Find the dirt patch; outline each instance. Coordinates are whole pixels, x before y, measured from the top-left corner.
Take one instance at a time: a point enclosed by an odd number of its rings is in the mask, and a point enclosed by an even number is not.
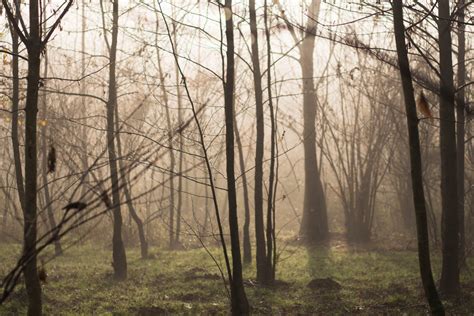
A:
[[[377,287],[360,289],[359,293],[359,297],[366,300],[380,300],[394,295],[402,297],[409,297],[413,295],[408,287],[402,284],[398,283],[391,283],[385,288]],[[423,295],[420,297],[423,298]]]
[[[152,286],[157,287],[158,287],[166,285],[171,283],[175,281],[176,279],[175,277],[163,274],[159,274],[148,283]]]
[[[273,287],[278,288],[289,288],[292,284],[292,283],[280,280],[274,280],[274,281],[272,285]]]
[[[140,307],[132,309],[132,312],[136,313],[136,315],[143,316],[165,315],[171,314],[164,309],[160,307],[148,306],[150,307]]]
[[[194,292],[190,293],[183,293],[180,295],[176,296],[176,300],[178,300],[184,302],[207,302],[211,300],[212,296],[207,293],[199,292]]]
[[[401,284],[397,283],[390,283],[388,286],[387,290],[389,293],[401,295],[407,295],[410,293],[409,289],[405,286]]]
[[[194,275],[199,273],[203,273],[208,272],[205,269],[197,267],[193,268],[189,270],[188,270],[183,274],[186,275]]]
[[[317,290],[322,291],[324,290],[329,291],[338,291],[342,289],[342,286],[337,282],[331,278],[318,278],[310,281],[307,286],[308,287],[313,290]]]
[[[203,280],[222,280],[221,276],[215,273],[208,273],[205,269],[199,268],[194,268],[190,270],[189,270],[184,273],[184,277],[185,281],[191,281],[200,279]]]

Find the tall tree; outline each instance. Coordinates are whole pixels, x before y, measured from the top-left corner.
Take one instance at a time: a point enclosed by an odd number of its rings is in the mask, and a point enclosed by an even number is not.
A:
[[[235,115],[234,116],[234,129],[235,137],[237,145],[242,182],[243,192],[244,214],[243,237],[243,262],[247,264],[252,262],[252,255],[250,235],[250,206],[249,202],[248,181],[245,166],[245,161],[242,142],[241,139],[240,134]],[[207,186],[206,188],[206,194],[207,192]]]
[[[320,170],[318,164],[316,150],[316,131],[315,126],[317,102],[314,79],[314,51],[317,28],[317,24],[321,1],[319,0],[313,0],[308,9],[308,18],[303,40],[301,46],[301,50],[300,63],[302,71],[303,83],[303,105],[304,127],[303,138],[304,136],[304,151],[305,179],[303,217],[301,224],[301,235],[305,237],[310,241],[325,240],[328,236],[328,228],[327,209],[325,197],[321,180]]]
[[[465,169],[465,109],[466,105],[465,98],[466,68],[466,50],[465,27],[465,0],[459,0],[457,5],[458,9],[458,24],[457,28],[458,46],[457,71],[457,84],[458,88],[456,104],[456,113],[457,129],[456,133],[457,157],[457,183],[459,207],[459,228],[460,232],[459,237],[461,265],[465,262],[465,193],[464,175]]]
[[[24,181],[21,158],[18,127],[19,111],[19,44],[19,36],[13,24],[9,20],[12,40],[12,93],[12,109],[11,134],[15,171],[18,196],[22,210],[24,211],[25,207],[24,198]],[[14,1],[15,10],[14,11],[14,23],[18,24],[20,12],[20,5],[18,1]]]
[[[43,192],[49,227],[52,232],[56,226],[56,221],[54,216],[52,200],[51,199],[50,190],[47,176],[49,172],[54,172],[54,170],[49,170],[48,163],[50,159],[55,159],[55,149],[52,143],[48,146],[48,134],[49,130],[48,126],[47,105],[47,93],[43,92],[41,101],[42,105],[41,113],[42,112],[41,136],[41,144],[42,158],[41,174],[43,185]],[[43,55],[44,61],[43,77],[47,79],[48,73],[48,53],[46,50]],[[62,254],[62,247],[59,239],[54,240],[55,253],[57,257]],[[46,20],[43,25],[43,31],[46,32],[47,28]],[[46,5],[44,5],[43,14],[46,12]],[[48,155],[48,147],[50,147],[50,151]],[[43,83],[44,86],[47,83]]]
[[[175,171],[175,159],[173,137],[173,125],[171,120],[170,105],[168,94],[166,87],[166,78],[162,63],[163,63],[160,52],[160,48],[158,44],[159,26],[159,15],[154,1],[156,21],[155,28],[155,45],[158,69],[158,73],[161,84],[160,85],[161,95],[164,105],[168,131],[168,144],[170,161],[169,190],[169,219],[168,223],[169,235],[169,247],[171,250],[174,246],[175,235],[174,230],[175,193],[174,185]]]
[[[232,0],[225,0],[224,8],[225,18],[225,34],[227,46],[226,55],[226,77],[224,85],[225,128],[226,132],[225,136],[226,144],[226,167],[229,215],[229,225],[231,241],[232,263],[232,276],[230,280],[232,313],[234,315],[245,315],[249,314],[249,306],[243,284],[241,255],[240,250],[237,208],[237,200],[235,183],[234,158],[234,103],[235,81],[235,62],[234,27],[232,5]]]
[[[184,158],[183,160],[183,135],[181,132],[178,136],[178,146],[179,150],[178,159],[178,186],[176,212],[176,225],[174,241],[173,240],[174,247],[180,247],[181,222],[183,202],[183,174],[182,176]],[[177,99],[178,115],[178,125],[182,125],[182,115],[183,111],[180,81],[181,81],[178,67],[176,64],[175,69],[176,95]],[[175,49],[177,50],[177,23],[173,23],[173,32]]]
[[[447,295],[455,295],[459,290],[459,211],[457,169],[456,134],[455,109],[454,76],[452,60],[451,17],[449,4],[449,0],[440,0],[438,3],[438,12],[439,18],[437,18],[439,38],[440,90],[440,137],[441,171],[442,227],[442,242],[443,248],[442,255],[443,259],[440,286],[441,292]]]
[[[82,148],[81,157],[82,167],[85,171],[89,169],[88,154],[87,116],[86,95],[87,84],[86,80],[81,80],[80,84],[81,104],[81,110],[84,116],[84,123],[81,129],[81,134]],[[86,9],[86,0],[83,0],[81,8],[81,51],[82,55],[81,62],[81,78],[86,78],[86,34],[87,30]],[[82,197],[86,193],[89,176],[88,172],[84,173],[82,192]]]
[[[444,308],[437,292],[432,273],[431,267],[429,241],[426,206],[424,194],[420,143],[418,126],[419,122],[416,111],[416,104],[411,72],[409,67],[408,52],[405,40],[405,29],[403,21],[403,4],[402,0],[395,0],[393,3],[394,25],[398,62],[402,84],[407,122],[409,143],[409,149],[411,169],[411,179],[416,218],[418,249],[419,268],[425,295],[433,315],[444,315]]]
[[[304,158],[304,175],[305,179],[303,213],[300,230],[300,235],[309,242],[321,241],[327,239],[329,233],[326,202],[317,158],[316,147],[316,129],[315,124],[316,120],[317,98],[314,79],[314,51],[321,0],[312,0],[308,8],[306,26],[303,28],[301,40],[298,36],[294,26],[288,19],[282,5],[278,2],[280,12],[297,47],[300,55],[298,60],[302,71],[303,99],[303,136]]]
[[[272,72],[271,39],[268,15],[268,7],[267,0],[264,0],[264,23],[266,44],[267,62],[266,74],[267,78],[267,85],[268,101],[270,116],[270,164],[269,179],[267,201],[266,243],[266,262],[267,278],[270,283],[274,282],[275,278],[276,264],[276,253],[275,217],[276,196],[278,171],[276,168],[276,154],[277,150],[276,133],[276,117],[273,99],[271,70]]]
[[[256,136],[255,159],[255,173],[254,196],[255,220],[256,252],[257,281],[266,285],[269,281],[269,271],[267,270],[266,259],[265,231],[264,224],[263,201],[263,168],[264,146],[264,120],[263,101],[262,78],[260,67],[258,36],[256,13],[255,0],[249,0],[251,40],[251,55],[253,70],[254,87],[256,114]]]
[[[133,202],[132,193],[132,187],[130,179],[129,181],[130,173],[127,174],[127,169],[123,160],[122,142],[120,132],[120,124],[119,126],[120,118],[118,108],[119,107],[115,107],[115,126],[117,133],[116,137],[117,149],[117,153],[120,158],[118,162],[119,166],[119,172],[121,180],[121,184],[120,186],[123,190],[125,197],[127,206],[131,217],[137,226],[138,235],[140,244],[141,258],[146,260],[148,257],[148,243],[145,235],[145,231],[143,222],[138,213]]]
[[[23,210],[24,220],[23,234],[24,238],[23,245],[23,257],[29,258],[23,270],[26,290],[28,297],[28,315],[42,315],[42,306],[41,287],[38,276],[36,248],[37,230],[37,128],[38,104],[38,94],[41,81],[40,80],[41,54],[44,50],[54,31],[60,23],[62,18],[72,5],[72,0],[68,1],[58,18],[47,32],[43,34],[41,26],[44,21],[43,16],[40,12],[40,1],[34,0],[29,2],[29,29],[24,25],[19,8],[19,1],[14,1],[15,11],[11,8],[7,0],[1,0],[10,24],[14,28],[17,35],[26,47],[28,58],[27,86],[25,112],[25,156],[24,167],[25,171],[24,202]],[[18,23],[19,19],[23,23]]]
[[[107,35],[105,21],[103,26],[104,30],[104,36],[107,46],[109,54],[108,101],[107,102],[107,144],[112,192],[113,227],[113,259],[114,277],[119,280],[127,279],[127,265],[126,254],[122,237],[122,219],[120,197],[120,188],[117,161],[117,154],[115,146],[115,109],[117,105],[116,63],[117,55],[118,28],[119,12],[119,7],[118,0],[112,1],[112,20],[111,39],[110,44]],[[104,21],[103,1],[101,0],[102,17]]]

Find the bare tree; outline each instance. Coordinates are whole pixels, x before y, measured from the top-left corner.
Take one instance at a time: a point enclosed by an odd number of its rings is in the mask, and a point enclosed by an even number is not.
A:
[[[437,21],[439,36],[439,49],[440,57],[439,61],[440,69],[440,142],[441,164],[441,190],[442,212],[442,227],[443,259],[440,286],[441,292],[447,295],[457,294],[460,288],[459,279],[459,219],[458,184],[457,177],[458,173],[457,168],[456,133],[455,110],[455,98],[453,78],[451,26],[449,0],[440,0],[438,3],[439,17]]]
[[[465,0],[459,0],[457,4],[457,16],[458,32],[457,30],[458,44],[457,73],[457,85],[458,87],[456,103],[456,117],[457,125],[456,136],[457,158],[457,183],[459,207],[459,231],[460,256],[461,264],[464,264],[466,259],[465,254],[465,184],[465,133],[466,135],[465,126],[466,120],[465,116],[466,102],[465,98],[466,70],[466,50],[465,27]]]
[[[271,272],[267,269],[267,265],[264,221],[263,206],[263,168],[264,146],[264,118],[263,101],[262,76],[260,66],[257,23],[256,16],[255,0],[249,0],[250,22],[250,27],[252,39],[251,44],[254,88],[256,113],[256,136],[255,159],[255,173],[254,196],[255,218],[256,254],[257,276],[258,282],[265,284],[269,283]]]
[[[444,315],[444,308],[437,292],[432,273],[431,267],[426,208],[423,185],[422,166],[418,126],[419,121],[417,117],[416,108],[416,104],[412,79],[408,57],[408,52],[405,41],[405,29],[403,19],[403,2],[400,0],[393,1],[394,27],[399,67],[404,97],[409,139],[412,187],[416,216],[419,267],[426,299],[428,300],[431,312],[435,315]]]
[[[44,199],[46,208],[49,227],[52,231],[56,226],[56,221],[54,215],[52,202],[50,194],[50,190],[47,175],[54,172],[54,166],[48,166],[48,164],[56,164],[55,160],[56,158],[55,148],[53,143],[48,145],[48,133],[47,100],[47,93],[44,91],[41,100],[42,106],[41,110],[42,118],[42,122],[40,130],[41,132],[41,144],[42,160],[41,173],[43,188]],[[44,53],[44,66],[43,77],[48,78],[48,54],[46,50]],[[62,249],[60,240],[56,239],[54,243],[55,253],[58,256],[62,254]],[[47,24],[45,20],[43,27],[45,33],[47,30]],[[46,10],[46,4],[43,9],[44,13]],[[46,83],[42,84],[46,86]],[[49,147],[49,153],[47,152]]]
[[[249,306],[243,285],[242,270],[242,264],[240,251],[237,206],[237,200],[235,182],[234,157],[234,107],[235,71],[234,67],[235,61],[234,52],[234,29],[232,0],[225,0],[224,10],[225,16],[225,34],[227,46],[226,55],[226,79],[224,83],[225,116],[226,136],[226,165],[229,217],[229,225],[231,241],[232,261],[232,276],[230,280],[232,313],[234,315],[245,315],[249,313]]]
[[[117,94],[116,71],[117,50],[118,30],[119,8],[118,0],[112,1],[112,19],[111,40],[109,43],[105,22],[103,26],[104,30],[104,36],[107,46],[109,54],[108,98],[107,103],[107,146],[109,158],[110,178],[111,182],[112,194],[113,226],[113,261],[114,277],[119,280],[127,279],[127,265],[126,254],[122,237],[122,219],[120,197],[120,188],[117,161],[117,154],[115,144],[116,140],[115,125],[115,109],[117,106]],[[103,8],[103,1],[101,1],[102,17],[105,20]]]
[[[300,65],[302,73],[303,97],[303,118],[304,171],[305,177],[304,197],[303,210],[303,216],[300,229],[300,235],[309,242],[320,241],[327,239],[329,231],[327,213],[327,208],[324,191],[321,179],[321,171],[318,166],[318,162],[316,150],[316,129],[315,124],[316,118],[317,96],[315,88],[314,75],[314,51],[321,0],[312,0],[308,8],[306,25],[301,32],[301,39],[298,37],[297,30],[286,16],[285,11],[280,4],[280,12],[286,24],[299,51],[300,55],[298,61]]]
[[[30,259],[24,268],[25,284],[28,296],[28,315],[42,315],[42,308],[41,287],[38,277],[36,250],[37,226],[37,126],[38,104],[38,93],[41,81],[40,77],[41,55],[52,35],[71,6],[74,1],[69,0],[57,19],[46,33],[42,32],[43,15],[40,14],[40,2],[36,0],[31,1],[29,5],[29,30],[24,26],[23,19],[19,10],[19,3],[14,1],[16,9],[16,18],[13,10],[7,0],[1,0],[10,24],[14,28],[16,33],[26,47],[28,55],[27,89],[25,111],[25,175],[24,198],[24,239],[23,252],[30,255]]]

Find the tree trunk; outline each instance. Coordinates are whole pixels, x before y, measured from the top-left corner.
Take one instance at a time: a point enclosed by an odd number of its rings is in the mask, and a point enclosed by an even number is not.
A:
[[[7,221],[8,211],[8,207],[11,203],[10,201],[6,201],[5,203],[3,215],[2,220],[2,232],[6,235],[5,233],[6,231],[8,220]]]
[[[25,113],[25,196],[24,200],[25,204],[24,215],[24,255],[31,259],[26,263],[24,270],[24,275],[26,291],[28,296],[28,315],[42,315],[42,291],[38,276],[37,265],[36,245],[37,231],[37,124],[38,102],[38,93],[40,82],[40,57],[42,44],[40,36],[39,1],[31,1],[29,7],[30,30],[29,41],[27,44],[28,59],[27,91]]]
[[[231,307],[233,315],[245,315],[249,314],[249,306],[243,284],[241,255],[240,250],[236,194],[234,164],[234,133],[233,129],[234,115],[234,108],[233,104],[234,96],[235,79],[234,40],[233,28],[234,29],[232,6],[232,0],[225,0],[225,8],[224,6],[226,20],[225,25],[226,25],[225,32],[227,43],[227,49],[226,53],[227,65],[226,80],[224,85],[226,138],[226,164],[229,216],[229,226],[231,241],[232,265],[232,277],[230,281],[231,293]]]
[[[48,221],[47,223],[52,233],[56,227],[56,221],[54,215],[52,203],[49,190],[49,186],[47,177],[48,171],[48,141],[47,139],[48,129],[47,125],[50,123],[47,120],[47,95],[45,91],[42,96],[42,109],[43,123],[41,129],[41,139],[42,143],[41,146],[43,159],[42,162],[42,173],[44,200],[47,213]],[[59,238],[54,239],[55,255],[60,256],[63,252]],[[44,52],[44,77],[47,78],[48,68],[48,56],[47,52]],[[46,32],[46,22],[44,22],[44,32]]]
[[[128,209],[131,216],[137,226],[138,234],[140,243],[141,255],[142,259],[148,259],[148,244],[145,235],[145,231],[144,227],[143,222],[137,213],[133,204],[132,196],[131,191],[131,183],[128,181],[127,172],[124,165],[122,160],[123,154],[121,143],[121,137],[119,131],[119,122],[120,118],[119,114],[118,107],[115,107],[115,125],[117,133],[116,139],[117,141],[117,148],[118,156],[120,157],[119,162],[119,166],[120,176],[122,180],[122,185]]]
[[[131,185],[127,181],[127,179],[124,174],[123,183],[125,196],[129,210],[131,216],[137,226],[138,234],[140,243],[141,257],[143,259],[148,259],[148,243],[146,239],[144,225],[142,220],[137,213],[133,204],[131,192]]]
[[[262,82],[259,58],[258,43],[258,34],[256,16],[255,0],[249,0],[250,22],[250,27],[252,39],[251,45],[254,86],[256,113],[256,138],[255,161],[255,174],[254,197],[255,219],[256,253],[257,279],[258,283],[268,284],[268,274],[266,262],[266,252],[263,207],[263,167],[264,145],[264,123],[263,100]]]
[[[18,58],[19,50],[19,37],[11,22],[10,23],[10,27],[12,39],[12,83],[13,87],[12,92],[12,112],[11,133],[14,162],[18,196],[23,213],[25,210],[25,193],[24,182],[21,158],[18,128],[19,108],[19,56]],[[15,23],[19,23],[20,6],[19,2],[15,0]]]
[[[316,146],[316,132],[315,125],[316,117],[317,99],[314,82],[314,58],[313,56],[317,26],[316,22],[318,18],[320,5],[320,0],[313,0],[309,8],[308,15],[308,21],[300,51],[301,52],[300,63],[302,71],[303,83],[303,102],[304,132],[303,132],[305,184],[303,214],[300,231],[300,235],[309,242],[321,241],[327,239],[329,233],[326,202],[317,161]]]
[[[405,28],[403,24],[403,4],[401,0],[395,0],[393,3],[394,26],[399,67],[402,83],[407,121],[411,170],[411,174],[413,197],[416,215],[419,267],[425,295],[430,307],[431,313],[435,315],[444,315],[444,309],[437,292],[433,277],[431,268],[429,242],[427,218],[422,175],[422,166],[417,113],[411,73],[409,66],[408,53],[405,41]]]
[[[457,96],[456,119],[457,117],[457,173],[458,171],[457,177],[459,209],[459,226],[460,264],[464,265],[466,261],[465,252],[465,212],[464,208],[465,204],[464,182],[465,162],[465,95],[465,91],[464,87],[466,79],[466,66],[465,55],[466,51],[465,34],[465,0],[459,0],[458,5],[459,9],[458,16],[458,34],[457,86],[462,88],[458,91]]]
[[[440,286],[441,293],[448,295],[456,295],[459,290],[459,214],[457,171],[456,138],[455,107],[453,76],[451,34],[449,0],[439,0],[439,11],[438,25],[439,37],[440,63],[440,142],[441,164],[441,186],[442,208],[442,229],[443,259]]]
[[[115,116],[115,108],[117,105],[116,68],[117,43],[118,33],[118,0],[113,0],[113,14],[112,37],[109,55],[110,62],[109,67],[109,86],[107,108],[107,140],[112,190],[113,228],[113,259],[114,277],[119,280],[124,280],[127,276],[127,266],[126,255],[122,237],[122,218],[120,202],[119,185],[117,165],[117,158],[115,146],[115,126],[114,122]]]
[[[245,163],[243,151],[243,148],[237,123],[234,114],[234,132],[238,150],[240,167],[242,180],[244,208],[245,212],[244,216],[243,235],[243,262],[246,264],[250,264],[252,260],[251,246],[250,235],[250,211],[249,198],[247,177],[245,167]],[[206,198],[207,196],[207,187],[206,189]]]
[[[168,131],[168,142],[170,161],[170,177],[169,182],[170,188],[169,223],[169,247],[171,250],[174,246],[174,210],[175,206],[174,199],[174,178],[175,160],[173,142],[172,135],[173,129],[169,107],[168,93],[166,89],[165,82],[165,77],[164,72],[162,68],[162,62],[160,57],[160,53],[158,44],[159,24],[159,18],[156,10],[156,15],[155,44],[157,58],[158,70],[159,74],[161,91],[163,95],[163,100],[165,105],[165,109]]]
[[[88,168],[89,170],[88,155],[87,151],[88,147],[87,126],[88,121],[87,118],[86,93],[86,80],[81,80],[80,84],[81,102],[81,109],[83,117],[83,124],[81,127],[81,134],[82,148],[81,157],[82,167],[84,171],[83,184],[82,189],[81,196],[85,196],[87,189],[87,185],[89,177]],[[86,4],[86,0],[82,0],[81,25],[81,49],[82,53],[81,64],[81,78],[86,78],[86,61],[85,63],[86,53],[85,51],[86,47],[86,17],[85,8]]]
[[[267,47],[267,83],[268,101],[270,116],[270,123],[271,127],[270,132],[270,166],[268,192],[267,205],[266,240],[267,253],[266,254],[266,267],[268,282],[273,283],[275,279],[276,262],[276,258],[274,258],[276,244],[275,227],[275,201],[276,187],[275,180],[276,176],[275,172],[276,158],[276,122],[274,106],[273,105],[271,68],[272,64],[271,57],[271,44],[270,33],[268,23],[267,1],[265,0],[264,3],[264,13],[265,35]]]
[[[348,241],[356,243],[366,243],[370,241],[371,235],[371,230],[367,222],[362,219],[357,213],[362,213],[367,211],[361,209],[360,211],[348,212],[346,216],[346,225],[347,235]]]
[[[182,206],[183,178],[182,174],[183,166],[183,137],[182,133],[179,133],[178,138],[179,145],[178,164],[178,195],[176,213],[176,227],[174,243],[173,247],[180,247],[181,220]],[[175,68],[176,92],[177,96],[178,116],[178,126],[181,126],[182,122],[182,104],[180,84],[180,79],[179,72],[177,64]],[[177,49],[176,24],[177,23],[173,23],[173,29],[174,41],[175,49]]]

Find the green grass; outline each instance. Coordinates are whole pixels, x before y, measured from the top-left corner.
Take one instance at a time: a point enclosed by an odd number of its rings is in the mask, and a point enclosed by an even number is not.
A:
[[[80,246],[67,251],[65,255],[47,263],[48,282],[44,287],[44,310],[47,315],[143,315],[176,314],[227,314],[229,310],[228,298],[218,270],[210,257],[204,250],[170,251],[152,248],[153,259],[141,260],[137,250],[128,250],[128,280],[118,283],[112,279],[111,252],[91,246]],[[275,314],[279,315],[310,314],[331,315],[356,313],[375,315],[426,314],[427,310],[419,278],[416,253],[411,251],[392,251],[345,247],[322,247],[308,248],[289,244],[281,254],[277,274],[278,284],[272,288],[257,287],[252,280],[255,274],[255,267],[245,267],[246,291],[254,314]],[[452,302],[445,302],[449,314],[474,315],[474,276],[467,272],[462,275],[463,289],[462,299]],[[0,315],[25,314],[26,297],[21,284],[12,296],[0,309]],[[0,275],[4,275],[14,263],[19,247],[0,245]],[[310,290],[307,285],[311,279],[330,277],[342,286],[341,290],[320,289]],[[434,257],[435,276],[439,276],[439,258]],[[219,250],[211,249],[217,260],[222,261]],[[474,265],[474,258],[469,258],[469,266]]]

